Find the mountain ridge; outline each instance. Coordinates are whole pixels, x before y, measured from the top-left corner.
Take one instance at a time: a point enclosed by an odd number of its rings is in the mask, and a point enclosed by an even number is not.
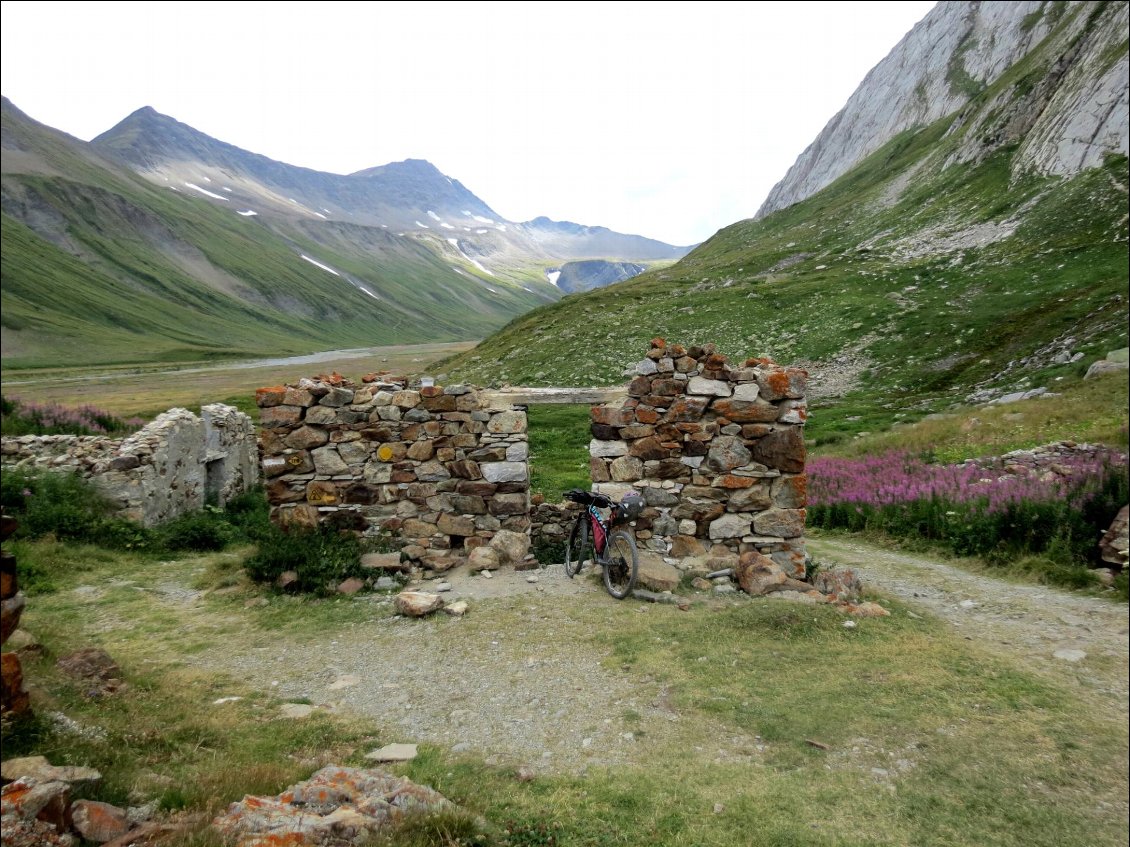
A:
[[[968,133],[969,145],[954,152],[953,162],[970,160],[1023,135],[1027,143],[1013,164],[1016,169],[1067,176],[1101,165],[1103,152],[1127,153],[1127,114],[1125,34],[1128,19],[1126,2],[1110,2],[1108,10],[1078,1],[962,2],[938,3],[866,76],[862,83],[770,192],[755,216],[759,218],[800,201],[827,186],[902,131],[921,129],[968,106],[973,99],[1040,47],[1042,68],[1033,68],[1029,78],[1018,81],[1041,93],[1033,78],[1058,78],[1043,92],[1078,101],[1056,104],[1050,115],[1080,115],[1093,103],[1109,110],[1108,118],[1091,135],[1075,121],[1064,123],[1044,118],[1049,102],[1032,96],[1004,116],[983,109],[981,133]],[[1087,64],[1102,61],[1111,48],[1120,59],[1097,71]]]
[[[77,361],[109,362],[301,353],[347,345],[478,338],[525,310],[562,296],[546,275],[547,268],[581,255],[645,254],[665,261],[686,251],[636,236],[626,236],[601,227],[563,227],[547,219],[531,226],[502,222],[488,205],[423,159],[391,163],[348,175],[330,175],[281,163],[212,138],[145,106],[90,143],[35,121],[4,97],[0,202],[4,222],[2,351],[5,367],[54,365]],[[344,211],[316,205],[331,195],[347,207]],[[393,224],[377,224],[383,208]]]
[[[217,181],[226,180],[232,196],[252,204],[266,205],[274,214],[344,220],[424,235],[430,230],[443,230],[471,243],[476,257],[495,257],[506,266],[522,265],[524,256],[547,262],[579,258],[666,260],[683,255],[686,249],[634,234],[618,233],[602,226],[566,225],[541,216],[525,223],[507,220],[462,184],[423,159],[411,159],[374,166],[345,175],[322,172],[273,160],[211,137],[149,107],[143,107],[91,141],[92,147],[129,165],[151,181],[172,183],[203,177]]]

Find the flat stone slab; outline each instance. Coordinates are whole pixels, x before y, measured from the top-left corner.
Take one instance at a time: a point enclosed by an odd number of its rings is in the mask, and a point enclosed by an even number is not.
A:
[[[365,758],[376,762],[398,762],[409,761],[417,757],[417,745],[406,743],[393,743],[366,754]]]
[[[539,404],[585,404],[596,405],[621,402],[627,395],[626,388],[622,386],[608,388],[592,387],[583,388],[563,387],[513,387],[483,392],[484,398],[491,408],[503,408],[512,404],[522,405]]]
[[[679,569],[665,562],[659,555],[647,552],[641,552],[639,556],[639,563],[638,582],[642,587],[659,592],[672,591],[678,586],[682,575]]]
[[[304,719],[309,717],[314,712],[315,707],[307,704],[287,703],[280,706],[280,714],[284,717],[294,719]]]
[[[44,756],[29,756],[10,759],[0,764],[0,776],[6,782],[14,781],[23,777],[30,777],[40,782],[62,781],[71,784],[87,782],[92,783],[100,781],[102,777],[101,773],[93,768],[70,766],[53,766]]]

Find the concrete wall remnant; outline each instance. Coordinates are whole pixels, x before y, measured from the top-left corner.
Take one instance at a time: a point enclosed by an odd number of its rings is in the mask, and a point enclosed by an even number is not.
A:
[[[0,443],[3,467],[72,472],[90,481],[115,504],[119,515],[150,527],[204,507],[208,501],[222,507],[234,496],[259,484],[259,463],[254,425],[249,416],[228,405],[214,404],[202,408],[203,419],[184,408],[171,408],[137,432],[121,440],[102,436],[5,436]]]

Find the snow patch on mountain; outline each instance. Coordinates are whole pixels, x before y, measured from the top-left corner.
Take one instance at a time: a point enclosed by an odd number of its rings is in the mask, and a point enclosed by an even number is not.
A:
[[[228,198],[222,196],[193,183],[185,182],[184,185],[209,197],[227,202],[228,202]]]

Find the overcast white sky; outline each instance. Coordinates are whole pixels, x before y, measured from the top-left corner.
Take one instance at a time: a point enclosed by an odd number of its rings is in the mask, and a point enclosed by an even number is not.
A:
[[[5,2],[2,7],[2,93],[29,116],[87,141],[146,104],[225,142],[293,164],[342,174],[407,158],[426,158],[511,221],[544,215],[685,244],[701,241],[723,226],[753,215],[769,191],[865,76],[932,7],[934,2],[612,2],[590,3],[398,2]]]

